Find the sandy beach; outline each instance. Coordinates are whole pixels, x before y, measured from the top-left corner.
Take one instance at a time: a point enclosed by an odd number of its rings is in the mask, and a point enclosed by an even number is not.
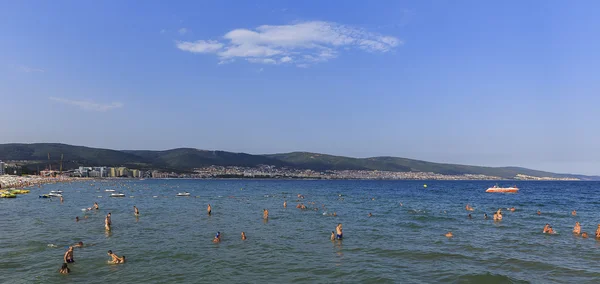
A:
[[[63,182],[71,182],[77,180],[81,180],[81,178],[61,177],[53,177],[27,176],[25,176],[1,175],[0,178],[0,189],[17,188],[22,188],[26,187],[39,185],[43,184]]]

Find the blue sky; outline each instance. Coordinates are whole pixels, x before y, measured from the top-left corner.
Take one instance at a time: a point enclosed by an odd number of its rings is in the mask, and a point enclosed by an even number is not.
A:
[[[116,149],[162,149],[185,147],[255,153],[306,151],[361,157],[386,155],[453,163],[496,166],[514,165],[559,172],[600,174],[600,86],[600,36],[600,17],[596,17],[600,1],[345,1],[1,1],[0,6],[0,142],[56,142]]]

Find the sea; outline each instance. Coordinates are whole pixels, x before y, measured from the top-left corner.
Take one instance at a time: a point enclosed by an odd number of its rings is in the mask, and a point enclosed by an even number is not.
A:
[[[51,184],[32,188],[30,193],[11,199],[0,199],[0,283],[387,283],[600,283],[600,242],[593,237],[600,220],[600,183],[557,181],[499,181],[500,186],[517,185],[521,190],[515,194],[484,193],[496,182],[483,181],[235,180],[190,180],[172,179],[124,180],[115,179]],[[68,246],[80,241],[84,242],[84,248],[75,248],[70,275],[58,274]],[[576,221],[591,235],[588,239],[573,235],[571,231]],[[64,204],[58,198],[44,199],[38,196],[54,190],[63,190]],[[330,236],[339,222],[343,224],[343,240],[330,241]],[[123,264],[109,264],[108,249],[128,260]],[[109,211],[112,216],[112,230],[108,234],[104,228],[104,218]],[[542,234],[542,229],[547,222],[558,232],[553,235]],[[490,217],[501,207],[504,219],[495,223]],[[111,197],[107,189],[126,194],[123,198]],[[219,244],[211,242],[218,231],[223,240]],[[94,202],[98,202],[100,210],[86,211]],[[269,220],[263,220],[263,209],[269,209]],[[190,192],[190,197],[176,197],[179,192]],[[134,216],[133,205],[140,209],[140,217]],[[298,203],[307,205],[306,211],[295,208]],[[468,203],[476,210],[471,212],[464,210]],[[207,215],[207,204],[212,205],[212,215]],[[240,240],[241,231],[246,232],[247,240]],[[444,236],[449,230],[455,235],[451,239]],[[514,213],[506,209],[516,207]]]

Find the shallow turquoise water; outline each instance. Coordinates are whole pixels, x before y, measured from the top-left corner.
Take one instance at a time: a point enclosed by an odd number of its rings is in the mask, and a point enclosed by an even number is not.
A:
[[[538,283],[597,283],[600,278],[600,241],[575,237],[570,233],[575,222],[580,221],[583,229],[592,235],[600,221],[600,182],[518,182],[521,192],[517,194],[485,194],[485,189],[493,184],[489,182],[337,181],[245,180],[106,180],[102,181],[46,185],[16,199],[0,199],[0,283],[11,283],[202,283],[218,281],[226,283],[326,283],[336,282],[385,283],[507,283],[520,281]],[[66,246],[79,241],[94,245],[75,250],[76,263],[70,265],[71,275],[57,274]],[[483,219],[484,212],[491,216],[496,209],[516,206],[517,212],[505,212],[503,221],[499,223]],[[119,255],[127,255],[128,263],[121,265],[109,265],[106,252],[109,248]],[[38,195],[57,189],[64,190],[65,201],[39,199]],[[332,242],[328,238],[337,223],[343,223],[345,240]],[[113,231],[106,235],[103,225],[104,215],[112,211]],[[298,192],[307,197],[301,202],[320,211],[295,209]],[[545,223],[550,223],[560,234],[549,236],[540,233]],[[95,200],[101,205],[99,212],[84,213],[81,209],[91,206]],[[106,188],[127,194],[126,198],[109,198]],[[223,234],[223,242],[215,245],[210,241],[218,230]],[[469,220],[464,207],[467,202],[476,208]],[[268,223],[262,220],[262,208],[270,209]],[[337,217],[323,215],[322,204],[331,212],[337,212]],[[175,197],[176,192],[189,191],[193,197]],[[133,204],[140,208],[141,216],[136,219],[133,214]],[[208,202],[214,207],[212,217],[205,214]],[[456,235],[451,240],[443,236],[449,229]],[[241,230],[246,232],[248,240],[240,240]],[[578,216],[569,215],[572,209],[577,209]],[[281,206],[285,198],[289,208]],[[77,224],[74,216],[82,218]]]

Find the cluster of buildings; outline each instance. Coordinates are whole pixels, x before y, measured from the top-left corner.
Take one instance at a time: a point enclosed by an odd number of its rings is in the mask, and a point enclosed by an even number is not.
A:
[[[163,172],[156,170],[151,170],[147,171],[136,169],[130,169],[126,167],[81,167],[67,172],[64,174],[74,177],[105,178],[252,178],[317,179],[361,179],[384,180],[501,180],[506,178],[492,176],[471,174],[453,175],[447,175],[430,172],[402,172],[367,170],[335,170],[319,171],[304,169],[294,169],[269,165],[261,165],[256,167],[222,166],[212,166],[195,169],[193,173],[187,173]],[[517,180],[580,180],[575,178],[536,177],[522,174],[518,174],[513,178]],[[43,176],[59,176],[59,172],[46,170],[39,173]],[[6,174],[6,164],[0,160],[0,175]]]
[[[516,180],[528,180],[547,181],[578,181],[581,180],[577,178],[563,177],[560,178],[556,177],[538,177],[520,174],[517,174],[515,177]]]
[[[268,165],[264,165],[256,167],[243,167],[233,166],[229,167],[217,166],[213,166],[195,169],[193,174],[185,174],[179,177],[196,178],[282,178],[315,179],[363,179],[408,180],[500,180],[504,178],[492,176],[469,174],[459,175],[446,175],[429,172],[404,172],[361,170],[335,170],[319,171],[303,169],[292,169],[283,167],[279,168]],[[178,176],[174,173],[162,173],[168,177],[173,178]]]
[[[147,177],[147,172],[142,170],[134,169],[129,169],[125,167],[80,167],[69,174],[74,177],[93,177],[95,178],[112,177],[142,178]]]

